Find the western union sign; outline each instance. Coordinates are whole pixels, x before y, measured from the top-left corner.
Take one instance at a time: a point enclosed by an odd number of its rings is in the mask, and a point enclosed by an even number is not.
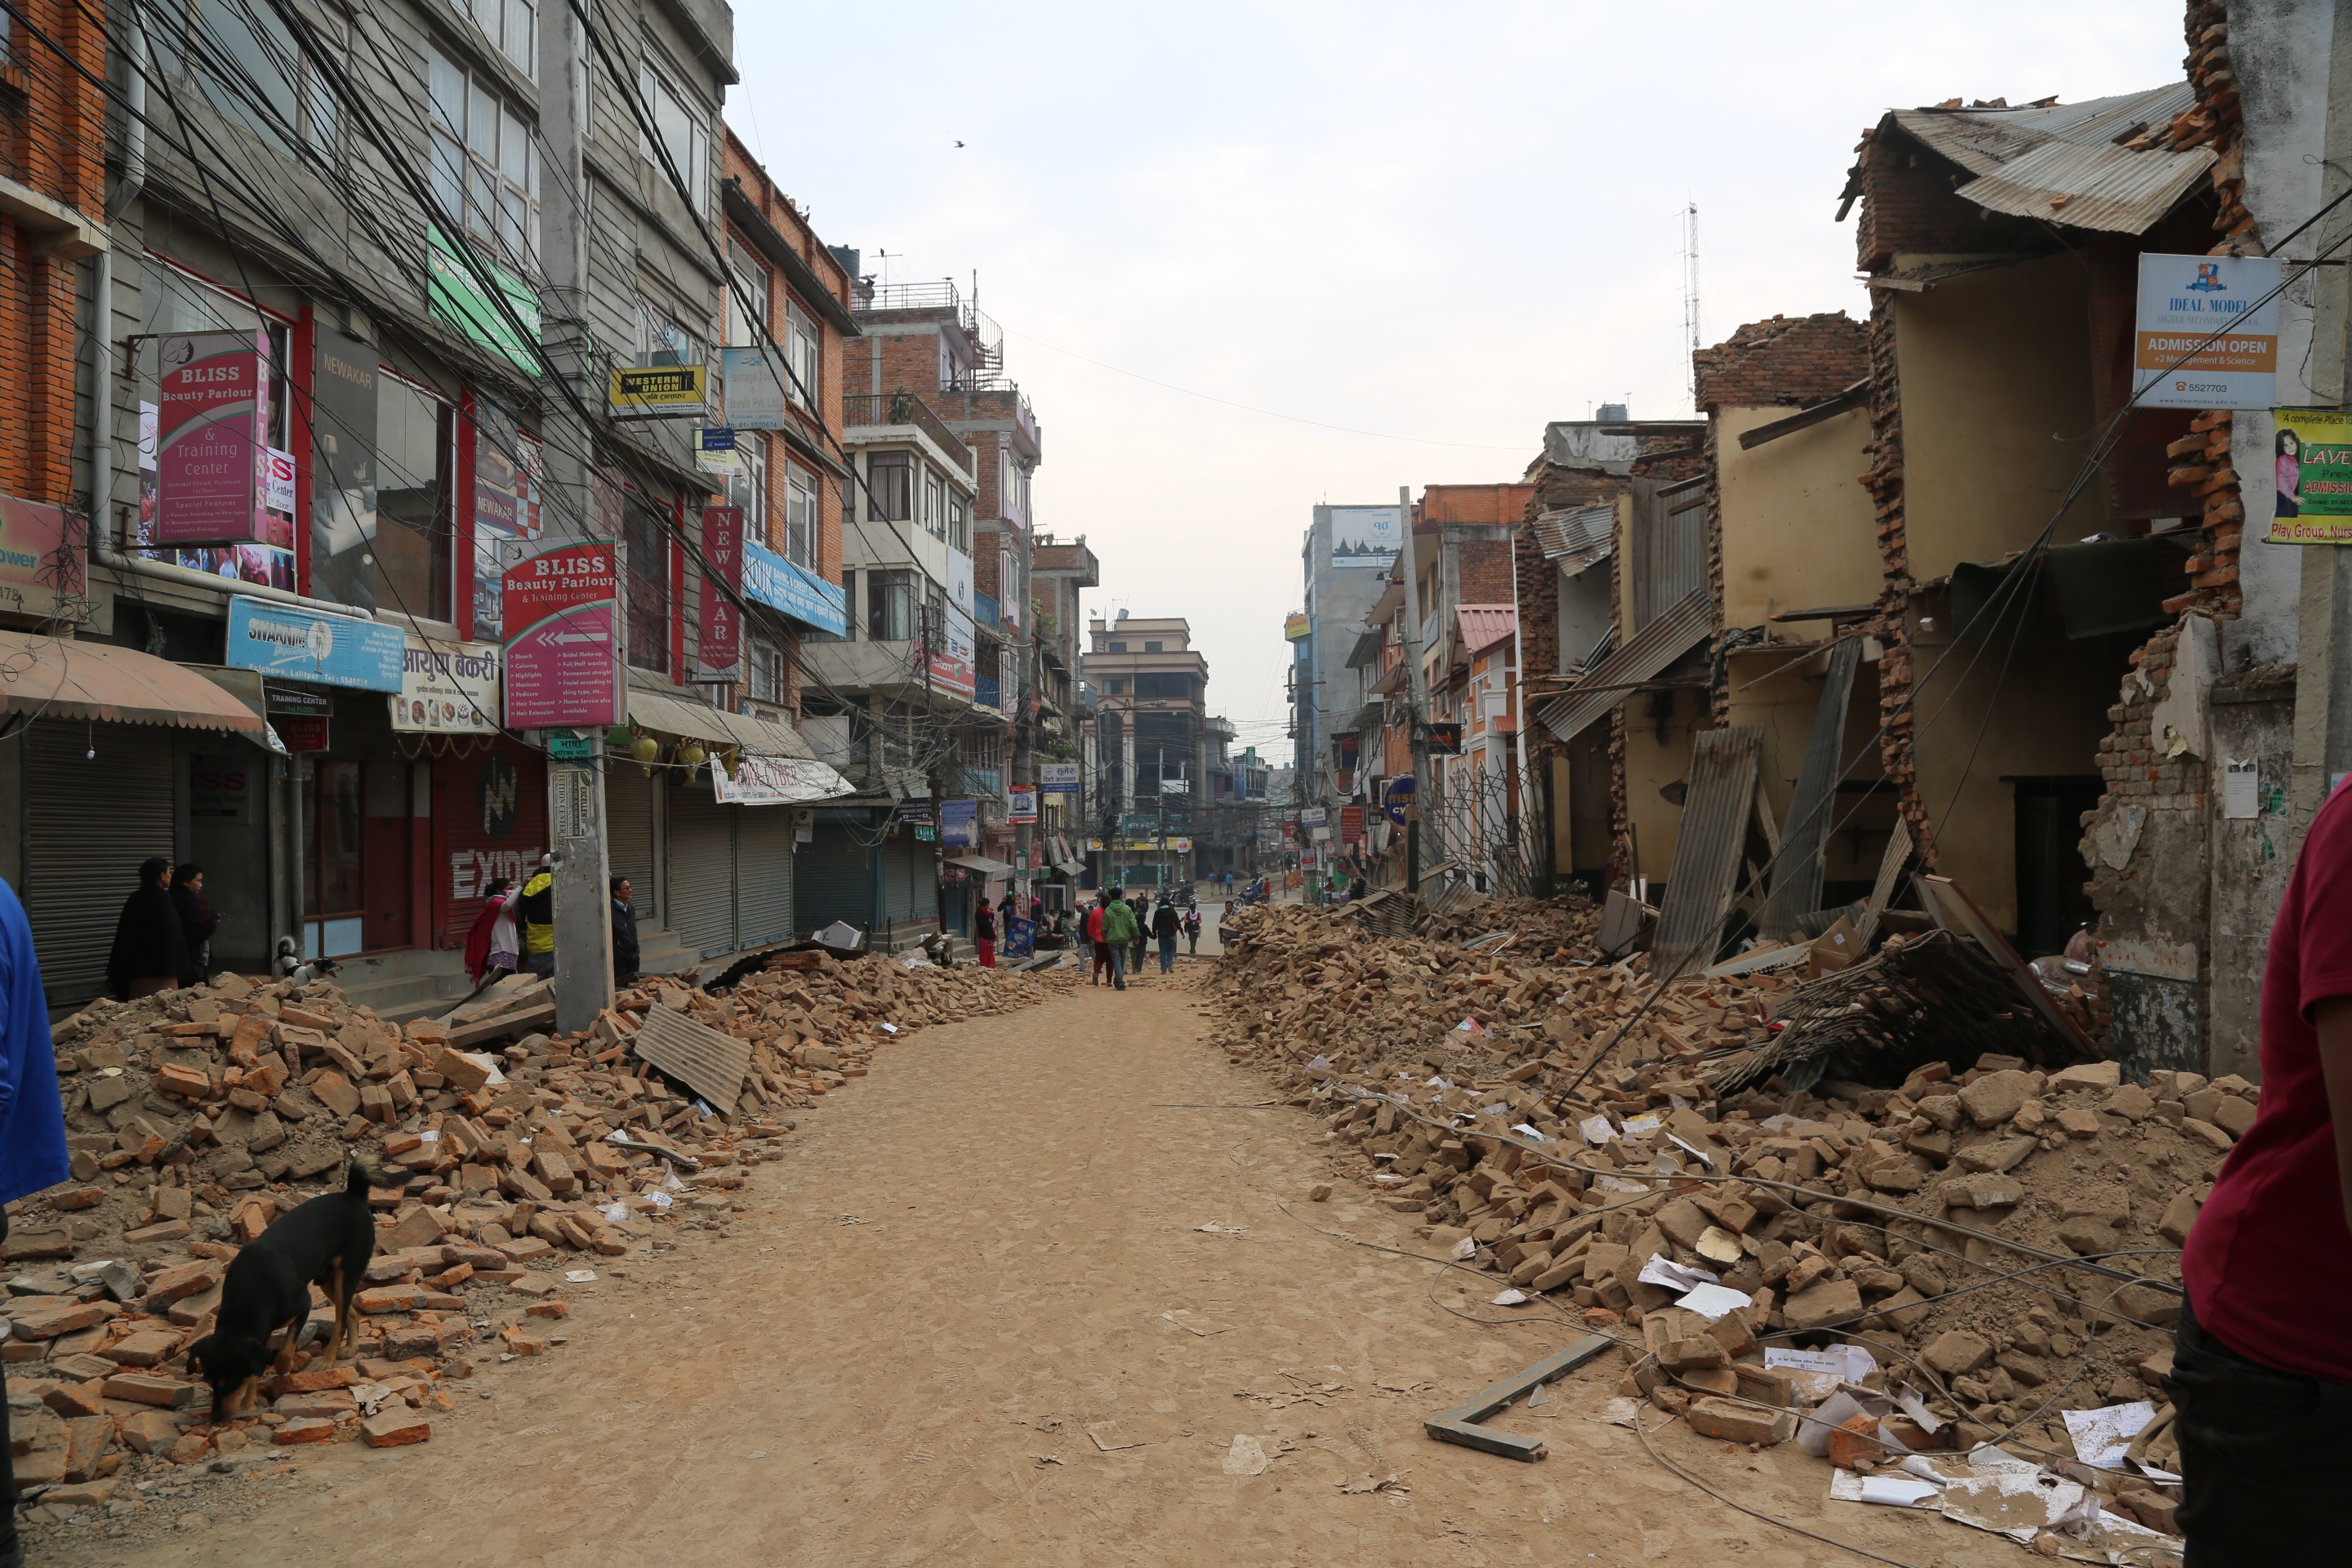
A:
[[[709,368],[704,364],[614,369],[611,373],[608,398],[610,415],[616,418],[705,417],[709,396]]]

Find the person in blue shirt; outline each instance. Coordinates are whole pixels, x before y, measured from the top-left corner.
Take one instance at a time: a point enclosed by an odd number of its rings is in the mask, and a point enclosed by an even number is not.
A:
[[[0,880],[0,1205],[64,1182],[69,1174],[66,1134],[45,996],[28,920],[13,889]],[[24,1557],[13,1504],[16,1491],[4,1387],[0,1385],[0,1568],[22,1568]],[[6,1238],[7,1220],[5,1207],[0,1207],[0,1240]]]

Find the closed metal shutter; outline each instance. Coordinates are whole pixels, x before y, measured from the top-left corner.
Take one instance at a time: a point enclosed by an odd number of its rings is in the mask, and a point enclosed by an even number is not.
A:
[[[548,846],[546,768],[543,755],[500,738],[476,756],[441,758],[433,763],[434,939],[436,948],[461,947],[482,909],[482,889],[501,877],[520,888],[534,872]]]
[[[668,926],[688,949],[708,956],[736,951],[734,829],[730,809],[716,802],[708,783],[699,779],[683,787],[669,787],[669,860],[667,888]]]
[[[884,898],[886,919],[894,923],[936,920],[940,911],[935,845],[916,840],[910,832],[904,830],[884,841]]]
[[[53,1011],[79,1006],[104,992],[106,966],[122,905],[137,885],[137,868],[150,857],[178,858],[173,833],[173,752],[171,731],[147,726],[35,723],[29,734],[26,876],[23,893],[48,1005]]]
[[[876,922],[873,879],[876,827],[869,811],[818,811],[811,843],[801,847],[793,863],[796,915],[801,931],[814,931],[841,921],[870,931]]]
[[[611,876],[627,878],[633,884],[634,899],[641,931],[658,929],[660,923],[655,872],[653,812],[656,797],[653,784],[637,763],[622,759],[605,769],[608,869]]]
[[[793,837],[792,806],[729,806],[736,817],[739,945],[745,948],[789,941],[793,935]]]

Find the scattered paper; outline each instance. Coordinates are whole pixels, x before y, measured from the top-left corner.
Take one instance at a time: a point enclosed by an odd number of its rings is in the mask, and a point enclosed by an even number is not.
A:
[[[1654,1113],[1645,1113],[1626,1120],[1624,1123],[1624,1135],[1630,1139],[1642,1139],[1654,1134],[1663,1125],[1663,1118]]]
[[[1617,1134],[1605,1114],[1596,1114],[1579,1122],[1579,1130],[1588,1142],[1596,1146],[1607,1143],[1616,1138]]]
[[[438,1142],[441,1134],[437,1129],[429,1129],[421,1131],[418,1135],[422,1142],[430,1143]]]
[[[1671,1142],[1694,1156],[1708,1167],[1713,1168],[1717,1163],[1713,1155],[1700,1149],[1674,1133],[1669,1132],[1668,1136]]]
[[[2153,1405],[2144,1400],[2086,1411],[2068,1410],[2063,1415],[2078,1458],[2083,1462],[2105,1469],[2123,1469],[2130,1443],[2155,1418]]]
[[[567,1283],[583,1284],[595,1281],[598,1277],[593,1269],[579,1268],[565,1271],[564,1278]]]
[[[1514,1306],[1525,1303],[1531,1298],[1525,1292],[1515,1288],[1505,1289],[1494,1298],[1491,1304],[1501,1306]]]
[[[1606,1423],[1633,1427],[1638,1426],[1640,1415],[1646,1402],[1628,1396],[1612,1396],[1604,1405],[1601,1415],[1593,1418]]]
[[[1529,1123],[1522,1122],[1513,1126],[1510,1130],[1532,1142],[1538,1143],[1548,1142],[1548,1139],[1541,1131]]]
[[[1107,1443],[1098,1430],[1089,1429],[1087,1434],[1101,1452],[1115,1452],[1141,1447],[1148,1445],[1141,1442],[1114,1444]]]
[[[1834,1470],[1830,1491],[1831,1500],[1885,1506],[1935,1509],[1940,1506],[1941,1489],[1931,1482],[1907,1476],[1878,1475],[1864,1477],[1844,1469]]]
[[[894,1024],[884,1022],[879,1026],[887,1033],[894,1035],[900,1032],[898,1026]]]
[[[2259,759],[2224,758],[2222,816],[2226,819],[2253,819],[2260,816]]]
[[[1307,1065],[1306,1070],[1309,1074],[1326,1071],[1330,1068],[1330,1062],[1327,1056],[1318,1054]]]
[[[1643,1194],[1653,1189],[1646,1184],[1610,1175],[1604,1175],[1592,1178],[1592,1184],[1604,1192],[1630,1194]]]
[[[1639,1280],[1678,1291],[1690,1291],[1701,1285],[1720,1285],[1720,1277],[1710,1271],[1681,1265],[1654,1251],[1638,1276]],[[1748,1298],[1742,1296],[1741,1304],[1747,1304]]]
[[[1933,1435],[1944,1425],[1942,1419],[1935,1415],[1916,1391],[1906,1384],[1897,1388],[1893,1396],[1898,1406],[1927,1434]],[[1848,1347],[1857,1350],[1861,1347]]]
[[[1254,1477],[1263,1474],[1271,1462],[1258,1437],[1247,1435],[1235,1435],[1223,1463],[1223,1471],[1228,1475]]]
[[[1538,1383],[1529,1393],[1526,1402],[1528,1406],[1538,1406],[1551,1403],[1547,1389],[1548,1385]]]
[[[1865,1347],[1843,1344],[1819,1351],[1769,1346],[1765,1351],[1766,1367],[1789,1372],[1800,1398],[1813,1404],[1832,1397],[1841,1383],[1864,1383],[1876,1369],[1875,1360]]]
[[[1732,1310],[1748,1308],[1755,1304],[1749,1296],[1735,1289],[1717,1284],[1703,1283],[1692,1289],[1675,1302],[1678,1307],[1696,1312],[1710,1322],[1718,1321]]]
[[[1223,1236],[1239,1236],[1246,1234],[1246,1227],[1221,1226],[1213,1222],[1193,1228],[1199,1233]]]
[[[1465,1260],[1475,1256],[1477,1246],[1475,1237],[1465,1235],[1458,1240],[1451,1250],[1451,1258],[1459,1260]]]
[[[1818,1409],[1801,1423],[1798,1437],[1800,1447],[1818,1458],[1827,1454],[1831,1432],[1857,1415],[1876,1415],[1892,1408],[1891,1403],[1870,1394],[1865,1390],[1853,1390],[1841,1386],[1819,1405]]]
[[[2080,1510],[2088,1493],[2080,1484],[2061,1479],[2028,1467],[1954,1479],[1943,1491],[1943,1510],[1947,1518],[2031,1545],[2038,1532],[2053,1528]]]
[[[1465,1016],[1456,1027],[1456,1031],[1475,1035],[1481,1035],[1488,1032],[1473,1018]]]
[[[602,1208],[600,1212],[606,1221],[616,1224],[624,1222],[629,1218],[629,1212],[625,1203],[616,1201]]]
[[[1483,1108],[1483,1113],[1486,1115],[1499,1117],[1507,1113],[1508,1106],[1501,1102]]]

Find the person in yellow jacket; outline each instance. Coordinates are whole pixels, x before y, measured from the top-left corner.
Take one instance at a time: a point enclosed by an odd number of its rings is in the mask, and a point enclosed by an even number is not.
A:
[[[526,973],[545,977],[553,975],[555,960],[552,884],[553,854],[542,855],[538,869],[524,885],[515,910],[522,933],[522,969]]]

